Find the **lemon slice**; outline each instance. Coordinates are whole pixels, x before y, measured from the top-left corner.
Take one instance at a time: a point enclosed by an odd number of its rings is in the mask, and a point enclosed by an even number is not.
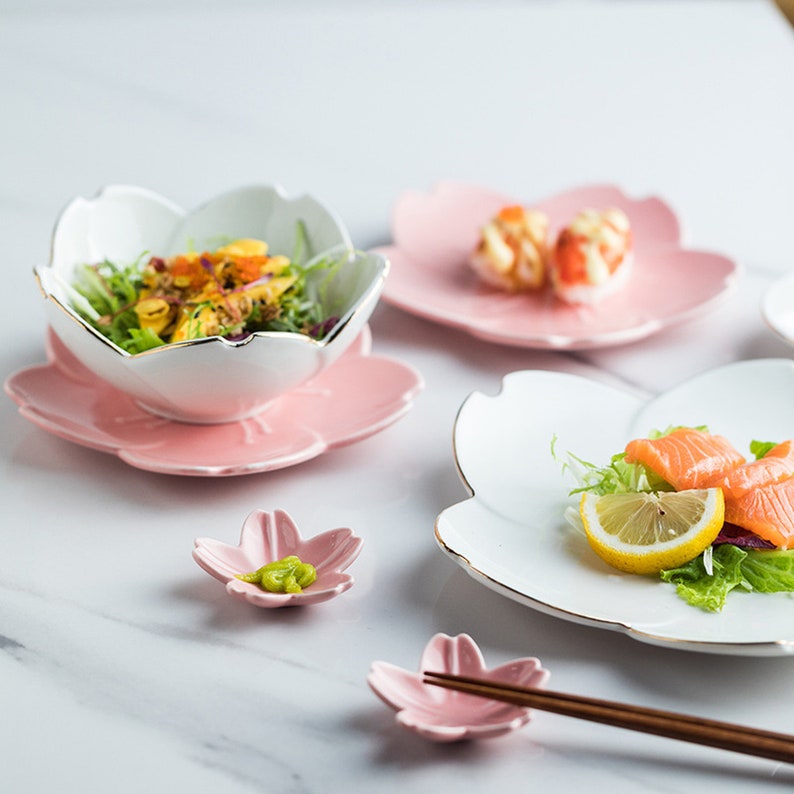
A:
[[[580,504],[580,513],[589,543],[598,556],[617,569],[636,574],[652,574],[664,569],[676,567],[690,561],[706,549],[717,536],[724,522],[724,497],[720,488],[686,490],[677,492],[608,494],[599,496],[591,493],[583,494]]]

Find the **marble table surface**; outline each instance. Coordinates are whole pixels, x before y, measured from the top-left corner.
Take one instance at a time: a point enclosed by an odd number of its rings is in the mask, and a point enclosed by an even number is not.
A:
[[[616,183],[633,196],[662,195],[680,213],[689,246],[726,255],[742,267],[738,287],[714,311],[634,344],[569,353],[503,347],[381,304],[372,317],[373,350],[417,368],[425,388],[400,422],[365,440],[275,472],[212,479],[150,473],[51,435],[26,420],[7,396],[1,400],[3,517],[0,550],[0,790],[15,794],[55,787],[60,791],[407,792],[529,790],[636,792],[790,790],[794,767],[540,713],[522,730],[488,741],[439,746],[402,729],[366,685],[370,664],[379,659],[415,670],[426,642],[436,633],[472,635],[492,666],[519,656],[539,656],[556,688],[794,733],[794,660],[698,654],[639,643],[619,633],[579,625],[534,611],[482,586],[439,550],[432,531],[437,514],[467,496],[452,454],[452,427],[459,406],[473,390],[495,395],[505,374],[530,368],[576,373],[651,397],[713,366],[745,359],[792,356],[792,350],[766,326],[759,308],[765,291],[794,266],[791,219],[794,208],[794,33],[770,2],[556,2],[322,3],[53,0],[0,0],[0,219],[5,257],[0,365],[3,377],[45,360],[43,306],[31,270],[48,259],[53,220],[69,199],[117,182],[149,187],[188,207],[241,183],[278,182],[293,194],[312,192],[337,210],[361,249],[389,243],[391,209],[401,192],[455,179],[534,199],[581,184]],[[307,535],[347,525],[365,539],[351,590],[331,602],[301,609],[264,611],[233,600],[191,560],[194,537],[209,536],[235,542],[246,514],[256,509],[288,511]]]

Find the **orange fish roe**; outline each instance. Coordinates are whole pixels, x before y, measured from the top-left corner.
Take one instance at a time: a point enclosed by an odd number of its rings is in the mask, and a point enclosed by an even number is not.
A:
[[[190,259],[185,256],[180,255],[167,262],[166,266],[175,287],[184,290],[199,291],[211,279],[211,275],[202,265],[198,259]],[[157,284],[158,280],[156,276],[153,280],[153,289]]]
[[[577,214],[571,223],[561,230],[551,251],[550,262],[551,279],[556,295],[568,303],[591,303],[604,297],[620,287],[626,280],[633,261],[632,246],[632,233],[628,217],[619,209],[611,208],[603,211],[588,209]]]
[[[497,217],[501,220],[507,223],[521,223],[525,214],[525,209],[520,205],[511,205],[503,208],[499,211]]]

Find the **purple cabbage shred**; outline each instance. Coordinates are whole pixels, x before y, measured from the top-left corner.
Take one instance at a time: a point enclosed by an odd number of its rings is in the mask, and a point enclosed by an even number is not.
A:
[[[328,318],[324,321],[315,325],[310,329],[309,334],[312,337],[318,339],[324,338],[335,326],[339,320],[339,316],[333,316]]]
[[[732,524],[725,523],[713,543],[713,545],[729,544],[741,547],[750,548],[775,549],[775,545],[749,531]]]

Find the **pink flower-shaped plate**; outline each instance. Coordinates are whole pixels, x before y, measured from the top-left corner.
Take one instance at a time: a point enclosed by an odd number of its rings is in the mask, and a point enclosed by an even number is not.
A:
[[[418,373],[407,365],[385,357],[369,355],[371,335],[367,326],[340,359],[312,380],[276,400],[255,416],[235,422],[213,425],[194,425],[168,420],[141,409],[134,400],[93,375],[68,352],[53,333],[48,336],[48,364],[29,367],[11,376],[5,383],[6,392],[19,405],[22,415],[43,429],[68,440],[101,451],[115,454],[132,466],[156,472],[202,476],[229,476],[274,470],[304,462],[332,449],[366,438],[403,417],[424,385]]]
[[[424,671],[458,674],[520,686],[543,687],[550,675],[537,658],[519,658],[490,670],[486,668],[482,653],[472,638],[464,633],[453,637],[440,633],[433,636],[423,651],[418,674],[382,661],[373,662],[368,679],[369,686],[385,703],[397,711],[396,719],[399,724],[431,740],[443,742],[496,737],[521,727],[529,721],[531,714],[529,709],[423,683]]]
[[[722,255],[683,248],[679,223],[673,211],[659,198],[632,199],[613,186],[580,187],[539,201],[523,201],[483,187],[444,182],[429,193],[407,192],[398,198],[392,220],[393,244],[379,250],[391,260],[391,270],[382,296],[385,301],[424,318],[461,329],[486,340],[521,347],[553,349],[582,349],[632,342],[679,322],[703,315],[735,284],[738,266]],[[582,209],[616,207],[627,213],[632,225],[636,262],[626,287],[593,306],[570,306],[556,299],[549,290],[513,295],[483,285],[466,263],[478,239],[480,227],[503,206],[517,203],[530,204],[548,213],[552,235]]]
[[[234,598],[265,608],[318,604],[347,591],[354,583],[353,577],[345,572],[359,554],[364,541],[347,528],[337,528],[304,540],[292,518],[282,510],[271,512],[255,510],[245,519],[238,546],[232,546],[210,538],[196,538],[193,556],[200,567],[225,584],[227,593]],[[254,584],[238,580],[235,575],[252,572],[269,563],[291,555],[297,555],[302,562],[312,564],[317,570],[317,580],[299,593],[276,593],[267,591]]]

